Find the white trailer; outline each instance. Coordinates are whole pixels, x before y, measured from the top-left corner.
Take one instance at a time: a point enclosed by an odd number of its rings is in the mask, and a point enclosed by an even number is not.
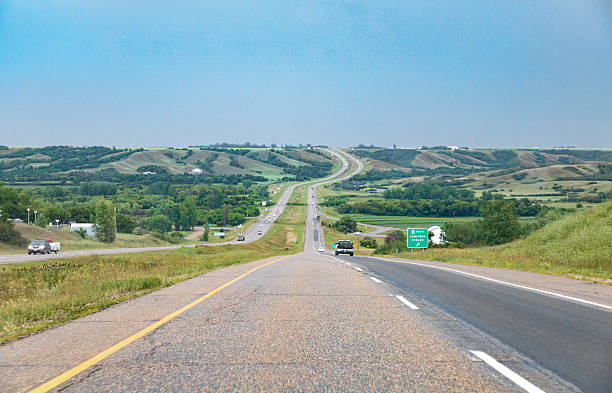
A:
[[[51,242],[49,243],[50,247],[50,251],[54,252],[56,255],[60,250],[60,242]]]

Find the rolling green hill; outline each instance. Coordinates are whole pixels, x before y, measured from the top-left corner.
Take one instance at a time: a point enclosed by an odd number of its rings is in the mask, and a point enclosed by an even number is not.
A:
[[[0,181],[15,185],[37,184],[42,185],[60,184],[70,185],[85,180],[100,180],[113,181],[113,174],[131,177],[125,181],[134,182],[145,172],[151,172],[155,174],[174,175],[192,174],[199,169],[204,176],[248,176],[273,180],[295,177],[306,178],[321,174],[321,168],[331,168],[333,159],[327,155],[316,150],[306,149],[192,148],[118,149],[98,146],[94,147],[52,146],[37,148],[29,147],[0,149]]]
[[[549,224],[525,238],[505,245],[496,247],[503,255],[535,259],[552,262],[573,267],[588,268],[610,272],[612,271],[612,202],[607,202],[596,207],[571,214]]]
[[[351,152],[361,158],[365,162],[366,171],[387,173],[396,172],[383,181],[369,181],[353,189],[388,187],[391,182],[395,184],[420,182],[445,183],[473,190],[478,197],[484,192],[498,193],[506,197],[527,198],[554,206],[575,207],[577,202],[593,204],[612,197],[612,150],[592,150],[558,149],[541,150],[515,149],[478,149],[474,150],[426,149],[399,149],[365,148],[353,148]],[[397,175],[399,170],[407,174],[401,181]],[[369,176],[370,180],[379,179],[385,176]]]

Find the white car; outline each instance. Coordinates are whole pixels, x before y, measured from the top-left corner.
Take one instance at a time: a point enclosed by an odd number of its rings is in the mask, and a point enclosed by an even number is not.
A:
[[[320,253],[324,253],[325,251],[324,247],[319,247],[317,251]]]

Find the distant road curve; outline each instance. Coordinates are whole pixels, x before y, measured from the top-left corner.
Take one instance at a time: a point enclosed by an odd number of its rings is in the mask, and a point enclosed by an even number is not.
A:
[[[335,173],[323,179],[307,181],[289,186],[283,193],[276,204],[272,207],[267,215],[244,231],[245,237],[245,241],[238,242],[234,240],[218,243],[202,243],[201,245],[215,246],[233,244],[249,243],[257,240],[267,233],[274,223],[282,213],[294,190],[298,187],[307,184],[323,184],[346,179],[358,173],[363,168],[363,164],[357,160],[358,164],[357,170],[345,177],[339,178],[348,169],[349,165],[343,154],[336,149],[324,149],[328,152],[339,159],[342,164],[341,168]],[[193,244],[189,245],[179,245],[127,248],[119,248],[97,249],[65,251],[57,254],[41,255],[28,255],[24,252],[23,254],[0,255],[0,265],[27,262],[39,261],[80,256],[99,255],[108,255],[128,253],[149,252],[161,251],[177,249],[183,247],[194,247],[201,244]],[[258,230],[262,232],[262,235],[257,235]]]

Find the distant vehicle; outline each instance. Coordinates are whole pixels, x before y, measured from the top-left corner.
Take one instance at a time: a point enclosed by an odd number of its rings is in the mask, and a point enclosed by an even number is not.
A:
[[[50,254],[51,250],[49,241],[45,239],[41,239],[39,240],[32,240],[27,250],[28,251],[28,255],[40,253],[41,254]]]
[[[260,229],[258,232],[257,230],[257,235],[262,235],[263,233]]]
[[[324,253],[325,251],[324,247],[319,247],[317,251],[320,253]]]
[[[240,241],[245,241],[245,237],[243,233],[239,233],[237,236],[237,239],[235,240]]]
[[[348,254],[351,256],[355,255],[354,254],[354,246],[352,241],[348,240],[339,240],[336,242],[335,255],[344,254]]]

